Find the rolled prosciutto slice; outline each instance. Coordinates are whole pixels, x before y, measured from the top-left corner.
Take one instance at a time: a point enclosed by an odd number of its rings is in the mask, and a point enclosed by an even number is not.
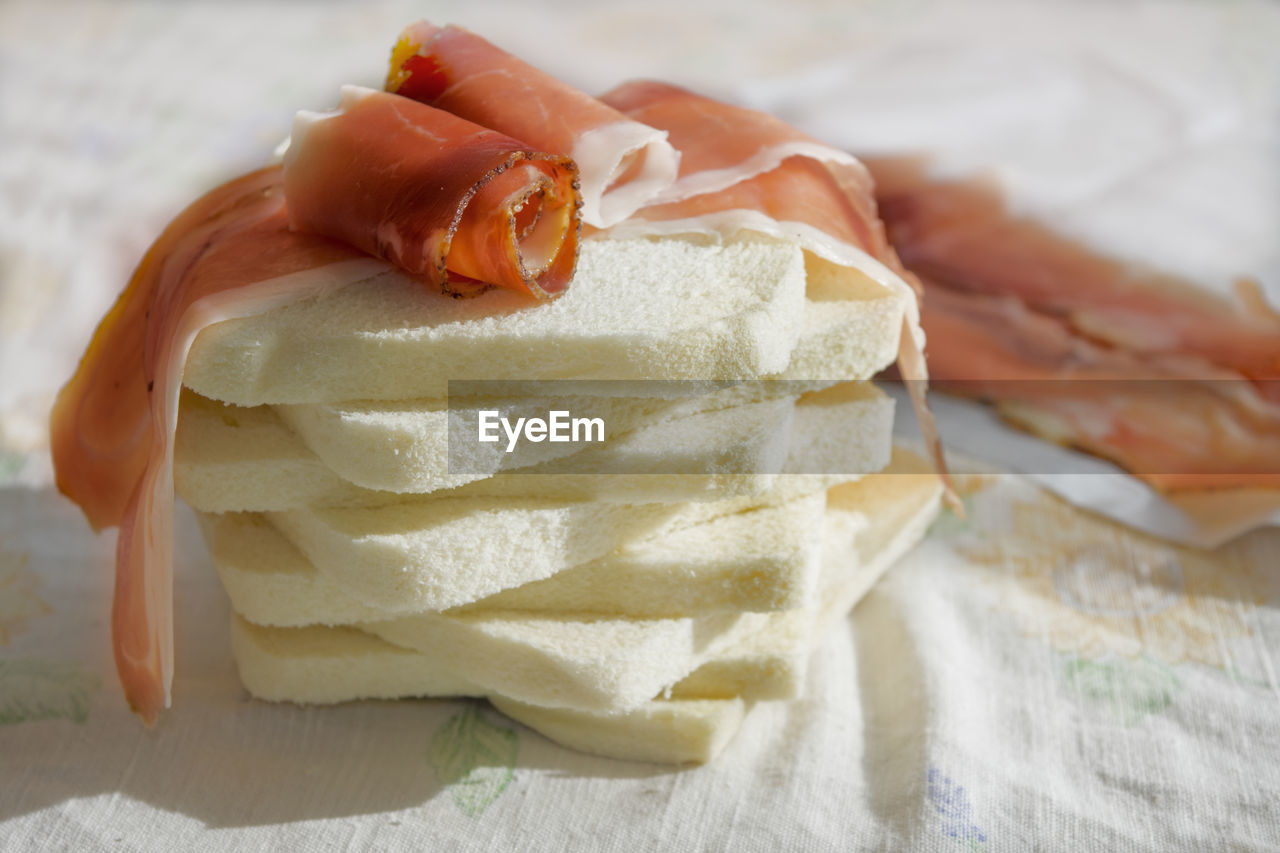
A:
[[[547,299],[568,287],[576,264],[580,225],[575,165],[566,157],[540,152],[515,139],[399,95],[345,85],[338,109],[327,113],[300,112],[284,160],[284,185],[291,225],[297,229],[326,235],[390,262],[448,292],[466,292],[496,284]]]
[[[494,129],[543,150],[571,157],[579,166],[585,223],[603,228],[623,220],[671,184],[677,174],[679,156],[667,140],[665,132],[629,118],[591,96],[531,66],[461,27],[440,27],[423,20],[404,29],[393,51],[386,89]]]
[[[52,414],[51,441],[58,488],[80,506],[95,529],[118,526],[112,621],[113,652],[127,701],[150,724],[168,704],[173,671],[172,560],[173,500],[172,451],[183,365],[190,346],[200,328],[219,321],[265,311],[334,284],[372,276],[387,266],[328,238],[289,230],[279,167],[257,171],[213,190],[181,213],[149,250],[116,304],[100,324],[74,376],[59,393]]]

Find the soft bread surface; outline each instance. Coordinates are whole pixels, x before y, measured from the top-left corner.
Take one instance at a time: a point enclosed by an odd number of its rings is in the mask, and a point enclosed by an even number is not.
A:
[[[704,612],[782,610],[808,605],[815,593],[825,496],[819,493],[795,501],[722,517],[648,540],[630,543],[597,559],[558,572],[545,579],[509,589],[450,612],[480,614],[497,612],[541,614],[567,613],[643,617],[681,616]],[[234,513],[199,516],[210,553],[235,609],[255,624],[286,626],[351,624],[413,613],[407,606],[392,610],[366,605],[318,570],[261,516]]]
[[[190,350],[184,382],[204,396],[240,404],[326,402],[361,399],[444,398],[449,379],[536,379],[581,378],[633,379],[757,377],[785,370],[797,340],[804,311],[805,270],[801,250],[785,243],[752,239],[723,243],[639,239],[584,242],[573,284],[556,300],[532,304],[525,295],[497,288],[472,299],[457,299],[424,290],[423,284],[393,272],[253,317],[220,323],[201,331]]]
[[[681,414],[612,438],[610,443],[575,454],[576,464],[587,470],[626,470],[625,474],[548,474],[546,464],[489,477],[448,473],[447,438],[431,414],[412,417],[404,410],[310,408],[329,411],[321,439],[291,431],[270,407],[229,407],[186,392],[175,448],[175,483],[178,494],[196,509],[209,512],[284,510],[305,505],[373,505],[396,500],[383,492],[449,493],[455,496],[536,496],[631,503],[707,499],[762,492],[772,481],[774,472],[875,472],[888,463],[893,419],[893,402],[870,384],[857,381],[806,394],[794,405],[786,398]],[[351,476],[370,487],[361,489]]]
[[[253,695],[263,700],[323,704],[362,698],[397,698],[420,695],[424,682],[434,684],[456,696],[467,695],[475,688],[443,670],[439,661],[352,629],[320,627],[287,629],[258,627],[233,614],[231,630],[232,647],[242,681]],[[742,700],[654,700],[628,712],[606,714],[537,707],[502,697],[489,697],[499,710],[563,745],[590,753],[621,759],[675,764],[708,762],[720,752],[740,726],[746,707]]]
[[[854,479],[859,475],[782,476],[762,495],[701,502],[638,505],[529,498],[409,498],[373,507],[305,507],[264,515],[322,573],[367,605],[384,610],[440,611],[467,604],[593,560],[629,542],[650,538],[750,509],[781,504]]]
[[[549,709],[492,695],[489,700],[499,711],[562,745],[584,752],[618,759],[669,764],[705,763],[720,753],[740,727],[748,706],[742,699],[706,700],[657,699],[625,712],[603,714],[561,709]]]
[[[520,720],[568,746],[615,757],[670,762],[707,760],[721,747],[737,724],[707,725],[711,708],[731,715],[733,697],[785,698],[796,694],[816,635],[851,607],[882,572],[921,537],[937,511],[938,483],[931,476],[892,474],[874,477],[844,487],[830,501],[835,506],[875,508],[870,516],[840,509],[848,518],[831,529],[857,532],[863,562],[856,564],[846,539],[843,546],[827,539],[826,561],[836,568],[827,574],[826,592],[819,608],[776,614],[753,614],[742,618],[759,622],[748,629],[742,625],[689,675],[666,691],[676,702],[641,701],[628,710],[602,711],[553,709],[533,703],[517,701],[490,686],[475,684],[477,672],[434,647],[431,654],[417,654],[350,628],[262,628],[237,617],[233,630],[237,658],[246,687],[262,698],[308,702],[331,702],[357,698],[421,695],[485,695]],[[506,685],[519,692],[530,678],[546,676],[508,671]],[[717,699],[731,705],[684,705]],[[914,460],[905,458],[896,470],[909,470]],[[664,727],[672,727],[670,741],[660,736]]]
[[[324,418],[297,418],[297,407],[276,407],[277,420],[266,407],[228,407],[187,393],[178,442],[179,487],[198,505],[206,500],[199,490],[200,478],[218,475],[197,469],[212,464],[234,464],[237,454],[262,459],[258,452],[240,447],[233,433],[244,426],[258,431],[289,429],[339,478],[366,490],[421,494],[446,490],[491,477],[502,470],[531,474],[571,471],[583,473],[620,472],[640,474],[777,473],[782,470],[792,432],[795,397],[782,397],[642,423],[637,419],[603,415],[607,433],[603,442],[522,442],[509,454],[505,434],[496,443],[474,443],[474,420],[467,436],[447,433],[444,414],[388,409],[333,410]],[[566,410],[594,415],[601,409],[584,407]],[[853,417],[863,414],[853,401],[846,408]],[[271,445],[279,448],[285,441],[279,437]],[[545,417],[549,409],[543,408],[537,414]],[[875,404],[868,398],[862,408]],[[196,488],[186,485],[195,478]],[[313,413],[323,407],[307,407]]]
[[[474,299],[459,300],[424,292],[421,284],[392,272],[328,291],[318,297],[249,318],[226,321],[203,330],[192,345],[183,382],[206,397],[244,405],[445,398],[449,379],[747,379],[774,376],[802,379],[867,379],[894,359],[904,308],[901,297],[855,270],[827,264],[786,243],[746,238],[718,243],[677,239],[585,241],[574,284],[558,300],[532,305],[521,295],[496,289]]]
[[[670,688],[683,697],[708,698],[679,683],[688,676],[705,683],[712,698],[737,694],[749,699],[788,698],[797,695],[815,630],[847,611],[881,572],[921,537],[937,506],[937,482],[926,480],[905,483],[890,474],[870,477],[826,515],[840,514],[824,531],[819,600],[804,607],[773,613],[724,613],[662,619],[580,617],[574,614],[523,614],[495,613],[448,615],[425,614],[359,626],[398,645],[448,658],[473,680],[490,691],[538,705],[608,711],[626,710]],[[875,549],[868,549],[862,561],[855,559],[857,539],[877,530]],[[736,669],[751,671],[755,677],[734,681],[723,676]],[[881,517],[898,522],[889,532]]]
[[[875,476],[849,490],[839,507],[826,512],[838,515],[824,537],[825,560],[821,600],[778,613],[709,613],[677,618],[602,617],[574,612],[522,613],[498,610],[408,616],[358,626],[398,645],[441,657],[478,687],[534,704],[595,710],[624,710],[672,686],[706,663],[722,658],[743,659],[759,671],[798,672],[814,627],[847,609],[882,568],[901,553],[898,543],[913,543],[920,533],[909,522],[929,515],[937,500],[937,483],[923,479],[903,487],[895,474]],[[871,530],[881,531],[876,548],[861,564],[853,558],[856,542]],[[769,679],[751,681],[743,694],[756,698],[779,698]],[[817,560],[806,563],[811,585],[817,582]],[[766,651],[764,664],[748,662],[761,649]],[[898,521],[894,531],[884,531],[883,519]],[[809,501],[808,511],[821,511],[818,503]]]
[[[805,252],[807,283],[800,333],[787,366],[776,377],[794,380],[827,380],[840,381],[869,378],[895,360],[904,307],[897,295],[857,270],[837,265]]]
[[[717,388],[708,383],[615,383],[583,382],[541,383],[496,383],[488,396],[456,394],[446,400],[426,399],[272,406],[284,424],[344,479],[366,488],[402,492],[425,492],[448,486],[439,482],[451,468],[457,484],[507,470],[526,468],[591,449],[580,443],[521,442],[509,453],[504,440],[484,447],[493,459],[469,461],[460,454],[449,455],[449,442],[474,436],[477,411],[496,410],[513,420],[520,416],[545,417],[551,409],[568,410],[576,417],[598,417],[606,424],[609,441],[643,430],[650,433],[674,420],[690,445],[722,437],[728,447],[742,431],[711,414],[737,412],[741,418],[773,409],[833,383],[753,381]],[[193,419],[206,418],[219,407],[188,392],[183,404],[194,404]],[[221,414],[248,415],[245,407],[223,406]],[[785,435],[787,423],[779,419],[776,431]],[[641,396],[623,396],[630,387]],[[673,459],[666,470],[678,471]]]

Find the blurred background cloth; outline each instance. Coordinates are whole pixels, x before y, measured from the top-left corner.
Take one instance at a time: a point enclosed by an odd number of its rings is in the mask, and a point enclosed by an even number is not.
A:
[[[0,839],[90,849],[276,846],[490,849],[636,849],[660,840],[670,849],[1275,849],[1280,847],[1280,685],[1277,680],[1280,537],[1263,530],[1213,554],[1161,544],[1076,512],[1012,476],[969,483],[970,522],[945,517],[926,545],[873,592],[814,665],[812,696],[795,706],[762,708],[716,764],[686,772],[578,757],[517,726],[518,756],[453,775],[428,763],[429,743],[460,713],[507,731],[512,724],[467,702],[368,704],[316,711],[243,702],[228,654],[225,605],[191,523],[180,531],[177,707],[156,732],[144,732],[123,707],[106,643],[111,537],[91,537],[75,510],[51,491],[44,429],[50,401],[144,250],[169,219],[203,190],[259,164],[286,134],[294,111],[332,106],[342,82],[379,86],[398,29],[418,17],[461,24],[592,93],[632,77],[660,77],[771,112],[834,144],[869,153],[929,153],[941,174],[994,173],[1017,208],[1101,250],[1179,274],[1224,293],[1235,276],[1254,275],[1280,304],[1280,6],[1264,2],[726,2],[81,3],[11,0],[0,6],[0,748],[7,783],[0,790]]]

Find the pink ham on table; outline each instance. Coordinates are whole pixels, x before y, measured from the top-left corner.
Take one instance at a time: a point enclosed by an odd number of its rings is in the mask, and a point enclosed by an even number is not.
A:
[[[931,180],[922,163],[910,159],[871,160],[880,208],[895,247],[925,286],[924,317],[934,378],[945,389],[990,400],[1009,420],[1046,437],[1110,459],[1162,490],[1280,487],[1280,319],[1252,287],[1244,286],[1240,303],[1233,303],[1181,279],[1141,269],[1091,251],[1040,224],[1011,214],[996,189],[982,182]]]
[[[1192,354],[1256,379],[1274,379],[1280,376],[1280,314],[1265,304],[1254,285],[1240,282],[1242,300],[1236,304],[1175,276],[1142,269],[1090,251],[1035,222],[1010,214],[996,188],[980,181],[930,180],[922,163],[914,160],[886,158],[872,160],[881,215],[890,226],[894,245],[909,269],[942,285],[965,292],[1013,296],[1043,312],[1063,318],[1078,333],[1134,352],[1154,354]]]
[[[680,158],[660,130],[629,118],[591,96],[531,66],[461,27],[438,27],[423,20],[404,29],[394,50],[385,89],[448,111],[477,124],[492,128],[543,150],[571,157],[579,166],[585,223],[604,228],[620,221],[651,200],[675,179]]]

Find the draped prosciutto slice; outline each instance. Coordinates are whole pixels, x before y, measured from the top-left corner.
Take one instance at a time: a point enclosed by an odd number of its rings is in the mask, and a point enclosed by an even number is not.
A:
[[[724,189],[731,185],[778,168],[788,158],[803,157],[849,171],[848,183],[860,190],[851,196],[859,201],[870,199],[866,170],[853,155],[820,142],[767,113],[727,105],[664,82],[643,80],[626,82],[602,96],[601,100],[636,120],[669,131],[672,144],[682,153],[678,179],[655,198],[652,204],[662,204]],[[874,208],[864,209],[864,221],[875,222]],[[715,145],[698,144],[711,138]]]
[[[527,64],[467,30],[454,26],[438,27],[423,20],[404,29],[394,49],[385,89],[445,110],[470,121],[494,129],[543,150],[572,157],[580,169],[584,221],[595,227],[606,227],[624,219],[674,181],[680,159],[662,131],[630,119],[587,94]]]
[[[990,399],[1008,420],[1054,441],[1106,457],[1162,490],[1234,487],[1280,487],[1280,406],[1262,396],[1256,383],[1193,355],[1151,357],[1118,349],[1079,336],[1061,319],[1033,311],[1015,297],[965,293],[924,280],[927,294],[924,323],[929,339],[935,389]]]
[[[384,259],[448,292],[474,291],[477,285],[498,285],[547,299],[568,287],[576,264],[580,225],[575,166],[569,159],[532,150],[522,142],[401,96],[355,86],[345,86],[339,108],[329,113],[300,112],[295,120],[290,145],[284,157],[284,182],[290,221],[296,229],[324,234]]]
[[[1143,272],[1091,252],[1036,223],[1010,215],[996,190],[976,182],[930,182],[919,163],[896,160],[871,161],[881,210],[895,246],[924,283],[926,293],[924,319],[934,376],[943,389],[990,399],[1008,419],[1043,436],[1109,458],[1161,489],[1280,486],[1280,331],[1275,314],[1254,292],[1238,307],[1181,279]]]
[[[1280,314],[1267,305],[1252,282],[1238,282],[1239,303],[1231,302],[1177,277],[1143,270],[1091,252],[1039,224],[1010,214],[995,187],[976,181],[930,181],[919,161],[888,158],[868,161],[875,174],[877,200],[895,246],[907,267],[938,284],[966,292],[1014,296],[1042,312],[1062,318],[1078,333],[1134,352],[1155,354],[1188,353],[1255,379],[1280,379]]]
[[[52,413],[51,444],[59,489],[81,506],[93,527],[119,526],[111,634],[117,668],[129,704],[150,724],[168,703],[173,670],[172,607],[172,536],[173,514],[172,446],[184,360],[197,331],[214,322],[264,311],[329,285],[375,274],[386,266],[326,238],[292,232],[288,228],[279,168],[255,172],[216,189],[190,206],[164,232],[147,253],[121,297],[99,326],[75,375],[59,393]]]
[[[903,295],[905,308],[897,365],[910,393],[923,436],[938,471],[946,484],[948,503],[956,504],[935,422],[925,397],[928,377],[916,282],[901,266],[878,217],[869,174],[851,155],[827,156],[832,150],[790,129],[772,117],[705,98],[669,85],[645,82],[624,84],[602,99],[669,132],[685,163],[697,165],[699,172],[683,167],[679,184],[686,195],[678,200],[649,206],[601,236],[690,233],[729,234],[745,229],[793,241],[807,251],[837,264],[858,269],[882,285]]]

